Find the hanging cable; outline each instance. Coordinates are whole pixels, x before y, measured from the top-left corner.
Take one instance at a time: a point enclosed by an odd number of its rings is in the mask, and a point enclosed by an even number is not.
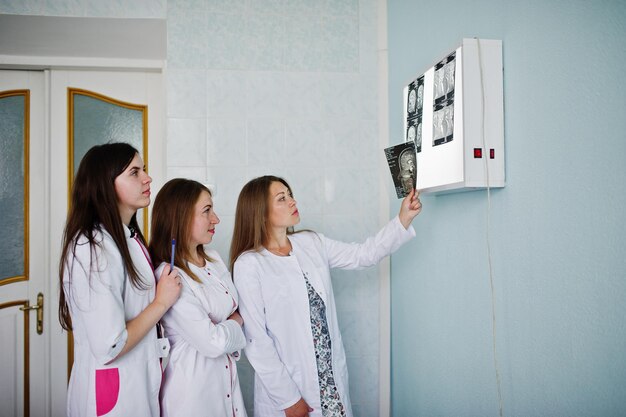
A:
[[[499,413],[500,417],[504,417],[500,374],[498,360],[496,338],[496,305],[494,285],[493,269],[491,252],[490,231],[491,205],[490,193],[489,158],[485,156],[484,163],[486,176],[487,190],[487,216],[486,239],[488,259],[489,277],[491,293],[492,321],[492,346],[496,380],[499,405]],[[477,42],[479,69],[481,89],[481,130],[483,149],[487,152],[487,147],[485,131],[485,121],[486,117],[485,110],[485,88],[483,72],[483,66],[482,55],[479,38],[475,38]]]

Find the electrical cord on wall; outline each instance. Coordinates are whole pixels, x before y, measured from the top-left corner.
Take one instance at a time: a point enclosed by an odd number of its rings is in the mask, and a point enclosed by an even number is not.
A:
[[[490,282],[492,311],[492,342],[494,363],[498,396],[499,404],[499,416],[503,417],[503,404],[501,388],[501,383],[496,344],[496,318],[495,307],[496,303],[495,298],[493,271],[491,252],[490,231],[491,204],[490,193],[490,182],[488,157],[486,155],[484,164],[487,181],[487,222],[486,239],[488,255],[489,278]],[[479,38],[475,38],[477,43],[479,67],[481,90],[481,129],[482,143],[485,154],[487,154],[487,150],[485,134],[485,88],[483,74],[483,67],[482,56]]]

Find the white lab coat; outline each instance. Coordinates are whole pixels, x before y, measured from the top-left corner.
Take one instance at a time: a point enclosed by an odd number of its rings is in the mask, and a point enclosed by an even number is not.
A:
[[[227,319],[238,307],[238,296],[228,269],[216,251],[208,249],[207,253],[214,262],[208,262],[203,269],[189,263],[190,270],[203,281],[199,284],[179,269],[183,284],[180,298],[162,318],[166,337],[170,340],[171,346],[169,362],[165,370],[163,387],[161,393],[162,417],[203,417],[247,417],[237,374],[236,360],[239,356],[238,350],[242,349],[246,342],[241,326],[235,321]],[[165,265],[164,263],[157,270],[157,277]]]
[[[109,364],[121,351],[127,340],[126,322],[134,318],[151,303],[155,295],[155,280],[148,256],[137,240],[130,237],[130,230],[124,226],[128,248],[134,264],[147,288],[142,290],[134,287],[125,271],[121,255],[108,232],[97,233],[96,240],[101,244],[94,252],[94,265],[90,267],[90,247],[84,235],[79,237],[75,258],[69,257],[69,267],[72,273],[70,283],[67,271],[64,277],[63,285],[73,324],[74,350],[74,362],[68,388],[67,415],[83,417],[104,415],[108,417],[127,416],[148,416],[159,417],[159,406],[158,397],[162,374],[158,353],[156,328],[148,333],[133,349]]]
[[[294,405],[301,397],[314,409],[310,417],[322,417],[317,369],[310,318],[309,299],[303,273],[325,303],[329,331],[332,343],[333,372],[337,388],[348,417],[352,416],[348,385],[348,374],[345,353],[338,323],[329,268],[357,269],[373,266],[415,235],[413,227],[405,229],[396,216],[376,236],[368,238],[363,244],[337,242],[314,232],[304,232],[288,235],[293,248],[289,257],[277,256],[264,249],[259,252],[250,251],[241,255],[234,264],[234,280],[240,296],[240,312],[244,320],[244,330],[248,343],[245,349],[246,355],[255,370],[254,408],[256,417],[284,417],[284,409]]]

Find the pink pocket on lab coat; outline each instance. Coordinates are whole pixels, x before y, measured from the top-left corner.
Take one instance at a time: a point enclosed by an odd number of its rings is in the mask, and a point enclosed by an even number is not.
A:
[[[96,370],[96,416],[102,416],[110,412],[116,404],[118,400],[120,380],[119,379],[119,372],[118,368],[112,368],[108,369],[102,369]]]

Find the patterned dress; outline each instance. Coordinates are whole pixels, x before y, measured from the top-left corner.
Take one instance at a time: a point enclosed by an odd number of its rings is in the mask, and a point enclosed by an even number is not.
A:
[[[345,416],[346,413],[337,389],[333,375],[331,341],[329,333],[324,302],[309,282],[305,273],[304,276],[308,292],[310,311],[311,325],[316,356],[322,412],[324,417],[338,417]]]

